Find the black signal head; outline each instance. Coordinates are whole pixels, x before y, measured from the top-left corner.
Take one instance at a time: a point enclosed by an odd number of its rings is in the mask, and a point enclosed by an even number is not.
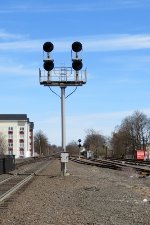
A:
[[[73,43],[72,46],[72,50],[75,52],[80,52],[82,49],[82,44],[79,42],[77,41]]]
[[[50,52],[54,49],[54,45],[50,42],[45,42],[43,45],[43,50],[46,52]]]
[[[46,71],[50,71],[54,68],[54,64],[53,60],[45,60],[43,66]]]
[[[74,59],[72,63],[72,68],[76,71],[78,71],[82,69],[83,65],[82,60],[80,59]]]

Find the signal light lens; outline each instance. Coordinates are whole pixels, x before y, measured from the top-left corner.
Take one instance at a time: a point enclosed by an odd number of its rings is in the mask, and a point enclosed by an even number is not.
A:
[[[43,45],[43,50],[46,52],[50,52],[54,49],[54,45],[50,42],[45,42]]]
[[[54,67],[54,62],[51,60],[45,60],[44,64],[43,65],[44,69],[47,71],[51,71]]]
[[[81,59],[74,59],[72,64],[72,68],[76,71],[79,71],[81,68],[82,70],[83,64]]]
[[[75,52],[80,52],[82,49],[82,44],[81,43],[76,41],[76,43],[75,41],[72,45],[72,50]]]

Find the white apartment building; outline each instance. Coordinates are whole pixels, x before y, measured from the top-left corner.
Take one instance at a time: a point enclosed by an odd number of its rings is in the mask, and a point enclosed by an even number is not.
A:
[[[0,133],[5,140],[7,149],[5,153],[6,154],[13,155],[11,154],[15,155],[16,158],[23,157],[30,157],[34,155],[34,148],[33,135],[34,123],[29,121],[29,119],[26,114],[0,114]]]

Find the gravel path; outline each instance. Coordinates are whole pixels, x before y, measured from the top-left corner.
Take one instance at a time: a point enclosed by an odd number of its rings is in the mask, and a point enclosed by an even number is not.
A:
[[[39,176],[35,176],[34,180],[23,190],[19,194],[15,194],[15,196],[6,209],[1,209],[0,218],[0,225],[132,225],[150,225],[150,178],[143,178],[139,179],[137,175],[132,171],[128,170],[123,172],[77,164],[70,161],[67,165],[67,169],[71,176],[63,177],[60,176],[60,160],[54,160],[46,170],[42,172]]]

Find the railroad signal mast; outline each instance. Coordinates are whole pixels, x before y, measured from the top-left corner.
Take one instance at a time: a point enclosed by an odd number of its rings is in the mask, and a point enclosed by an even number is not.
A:
[[[72,55],[72,50],[75,54],[75,58],[72,58],[72,66],[70,67],[55,67],[54,65],[54,61],[51,57],[50,53],[54,50],[54,45],[50,42],[45,42],[43,45],[43,51],[46,52],[47,56],[43,61],[43,66],[44,70],[39,69],[39,79],[40,85],[43,85],[50,88],[51,91],[57,95],[52,89],[52,87],[56,87],[56,86],[60,87],[61,91],[61,95],[59,96],[61,100],[61,129],[62,143],[61,164],[61,172],[63,176],[67,176],[67,171],[66,164],[68,161],[68,154],[66,151],[66,131],[65,110],[65,99],[71,95],[77,88],[79,86],[86,84],[87,80],[87,71],[85,70],[81,70],[83,66],[82,60],[78,55],[81,50],[82,52],[82,44],[77,41],[72,44],[71,57]],[[65,90],[67,86],[71,87],[75,87],[75,88],[70,94],[66,96],[65,94]]]

